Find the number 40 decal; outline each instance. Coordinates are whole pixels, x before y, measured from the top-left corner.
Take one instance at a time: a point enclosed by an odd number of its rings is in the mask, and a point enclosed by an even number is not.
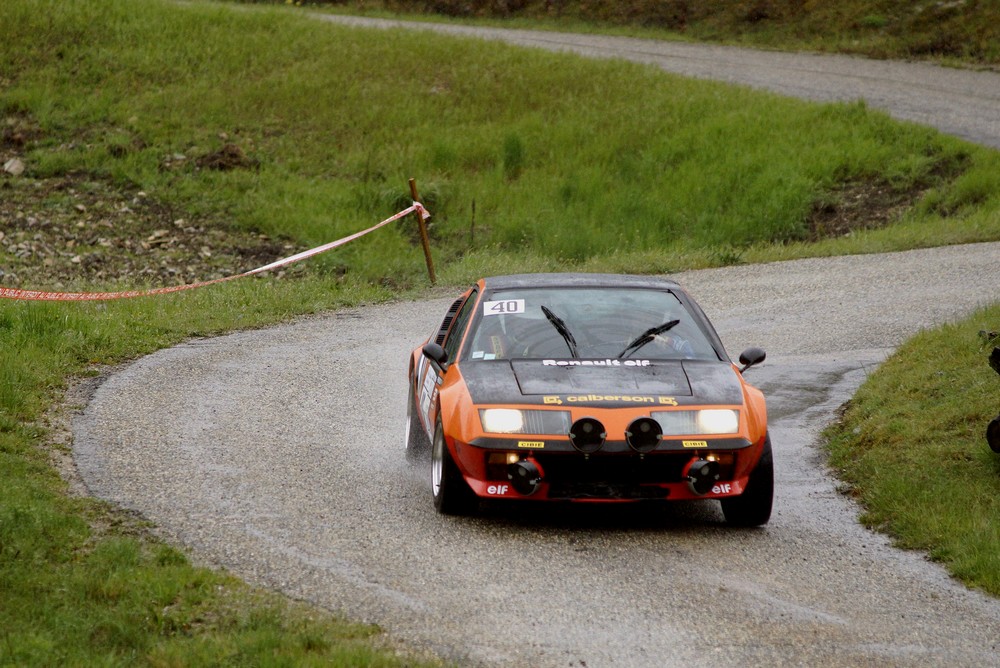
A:
[[[512,299],[510,300],[487,301],[482,304],[484,308],[483,312],[483,316],[525,313],[525,299]]]

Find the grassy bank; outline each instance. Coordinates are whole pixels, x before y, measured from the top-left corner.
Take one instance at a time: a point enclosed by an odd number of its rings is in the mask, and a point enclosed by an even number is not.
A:
[[[895,123],[858,105],[811,105],[719,85],[689,82],[648,68],[412,34],[353,31],[302,19],[284,11],[233,11],[231,7],[141,0],[5,0],[0,9],[0,163],[16,158],[26,166],[23,176],[0,175],[1,283],[32,288],[95,288],[211,278],[364,228],[405,204],[405,178],[416,175],[434,217],[432,234],[443,282],[464,283],[479,273],[569,269],[662,272],[697,266],[830,253],[858,252],[1000,238],[1000,162],[997,155],[920,128]],[[283,277],[246,280],[184,294],[105,305],[0,303],[0,594],[0,664],[282,664],[321,663],[392,665],[406,661],[371,647],[373,629],[347,625],[246,588],[223,575],[193,567],[179,551],[150,539],[142,527],[94,500],[73,498],[51,463],[45,415],[71,378],[194,336],[275,323],[300,314],[391,298],[427,286],[413,229],[396,225]]]
[[[350,291],[316,278],[289,282],[258,281],[182,296],[101,305],[0,303],[0,499],[0,665],[344,665],[418,665],[384,646],[377,628],[347,622],[277,596],[252,589],[226,574],[194,566],[183,553],[150,537],[145,524],[95,500],[68,495],[66,485],[51,461],[54,456],[66,457],[65,447],[47,445],[55,434],[45,414],[70,377],[87,373],[92,364],[120,361],[194,335],[273,322],[281,317],[379,297],[377,290]]]
[[[30,175],[43,178],[77,172],[139,188],[191,218],[203,217],[310,246],[339,237],[399,208],[406,177],[417,176],[434,217],[432,230],[438,255],[454,276],[518,262],[526,254],[582,266],[670,271],[714,261],[719,248],[760,258],[777,247],[782,257],[832,252],[812,242],[836,233],[835,253],[987,239],[1000,237],[1000,157],[926,129],[897,123],[858,104],[815,105],[722,85],[691,81],[631,63],[605,62],[406,32],[354,31],[269,12],[200,5],[166,9],[154,4],[137,13],[126,3],[66,3],[18,0],[5,7],[6,54],[1,75],[12,83],[3,94],[1,113],[38,124],[26,156]],[[399,228],[322,261],[323,267],[373,282],[392,278],[406,288],[422,270],[413,237]],[[223,171],[199,166],[229,144],[246,157],[246,166]],[[863,234],[856,228],[895,222],[888,232]],[[847,212],[860,201],[861,216],[851,220]],[[829,224],[843,212],[845,229]]]
[[[1000,596],[1000,457],[991,451],[985,441],[986,424],[1000,411],[1000,379],[987,364],[988,354],[1000,339],[986,340],[977,333],[1000,330],[1000,305],[984,309],[962,322],[922,333],[905,344],[864,383],[846,410],[842,422],[828,431],[833,464],[843,478],[849,481],[866,512],[862,519],[870,526],[889,532],[902,547],[924,550],[968,584]]]
[[[789,2],[785,0],[756,0],[748,3],[729,0],[586,0],[519,0],[512,2],[472,3],[461,0],[438,0],[432,4],[421,0],[299,0],[295,4],[381,14],[407,12],[415,16],[422,12],[447,19],[499,22],[509,26],[540,27],[571,31],[619,32],[656,38],[701,40],[784,50],[809,50],[858,54],[876,58],[923,59],[990,67],[1000,66],[1000,7],[991,0],[921,3],[904,0],[813,0],[809,2]]]

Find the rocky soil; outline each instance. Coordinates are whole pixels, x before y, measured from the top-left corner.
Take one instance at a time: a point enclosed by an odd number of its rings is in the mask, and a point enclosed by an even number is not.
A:
[[[61,289],[86,285],[145,284],[156,286],[196,282],[243,272],[300,250],[289,242],[231,227],[226,221],[192,218],[150,193],[77,172],[47,179],[33,176],[28,152],[41,137],[41,130],[30,120],[20,117],[0,118],[0,285],[34,289]],[[256,164],[230,143],[220,151],[197,158],[197,166],[206,169],[253,168]],[[174,155],[164,157],[164,168],[189,158]]]
[[[197,282],[241,273],[302,249],[288,242],[237,228],[225,220],[200,220],[174,208],[153,193],[126,187],[83,173],[69,173],[45,179],[33,175],[29,151],[45,138],[40,127],[29,118],[20,115],[0,119],[0,285],[30,289],[83,289],[87,286],[144,285],[155,287]],[[900,190],[887,183],[866,181],[843,184],[810,212],[806,225],[809,241],[848,234],[857,229],[880,227],[894,222],[925,193],[928,183]],[[199,170],[257,169],[258,163],[231,142],[217,151],[200,156],[164,155],[160,168],[171,171],[192,164]],[[935,174],[938,179],[954,178],[955,174]],[[303,271],[297,266],[277,273]]]

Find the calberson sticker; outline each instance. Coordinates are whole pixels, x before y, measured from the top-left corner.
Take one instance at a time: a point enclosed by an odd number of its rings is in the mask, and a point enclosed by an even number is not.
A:
[[[556,395],[549,395],[543,396],[543,404],[560,405],[567,403],[586,403],[601,402],[634,403],[677,406],[678,402],[674,397],[631,395],[606,395],[588,394],[586,395],[568,395],[564,396]]]
[[[651,365],[651,361],[647,359],[628,360],[615,359],[593,360],[582,360],[576,359],[562,360],[546,359],[541,361],[543,366],[589,366],[626,367],[646,367]]]

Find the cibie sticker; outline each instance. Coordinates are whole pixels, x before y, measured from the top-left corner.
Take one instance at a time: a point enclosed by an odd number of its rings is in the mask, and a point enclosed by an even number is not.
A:
[[[509,300],[487,301],[483,302],[483,315],[487,316],[492,315],[521,314],[525,312],[525,299],[511,299]]]

